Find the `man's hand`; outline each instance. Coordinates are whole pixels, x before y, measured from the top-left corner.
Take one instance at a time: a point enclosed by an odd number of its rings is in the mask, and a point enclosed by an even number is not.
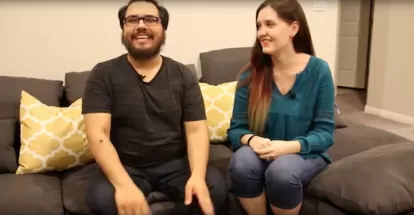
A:
[[[286,141],[271,141],[270,146],[266,147],[267,148],[262,148],[257,151],[261,159],[270,160],[272,160],[283,155],[289,154],[289,143]]]
[[[115,200],[118,211],[118,215],[150,215],[151,213],[148,204],[144,195],[135,185],[131,185],[131,186],[120,188],[116,188],[115,195]]]
[[[253,150],[254,151],[259,154],[258,152],[262,150],[271,146],[271,140],[267,138],[263,138],[258,136],[254,136],[250,141],[250,146]]]
[[[195,177],[192,176],[187,182],[185,189],[185,203],[186,205],[190,205],[192,203],[193,195],[195,195],[201,208],[205,215],[214,215],[214,207],[212,203],[207,185],[204,179],[199,178]]]

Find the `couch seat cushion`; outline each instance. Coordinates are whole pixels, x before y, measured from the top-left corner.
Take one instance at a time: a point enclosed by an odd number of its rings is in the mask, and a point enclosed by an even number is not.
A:
[[[210,145],[210,151],[209,164],[210,164],[219,170],[220,173],[225,177],[227,176],[228,172],[229,165],[232,154],[231,150],[227,147],[223,145],[219,144],[213,144],[215,145]]]
[[[328,150],[328,153],[331,157],[333,161],[336,161],[359,152],[360,152],[379,146],[404,142],[409,141],[405,138],[397,135],[393,133],[382,130],[368,126],[348,121],[347,122],[348,127],[335,130],[334,137],[334,143],[332,147]]]
[[[86,197],[88,189],[88,185],[92,182],[91,179],[93,176],[99,169],[98,165],[95,163],[80,167],[78,167],[64,172],[61,177],[62,181],[62,185],[63,205],[65,209],[72,214],[80,214],[87,215],[92,214],[86,202]],[[153,210],[160,210],[160,208],[164,208],[167,210],[171,205],[167,196],[159,192],[152,192],[147,198],[147,200]],[[159,212],[157,214],[164,214]]]
[[[86,196],[89,184],[94,173],[99,170],[98,164],[94,163],[82,167],[78,167],[64,172],[61,177],[62,181],[62,186],[63,204],[66,210],[72,214],[84,214],[86,215],[91,214],[90,210],[86,203]],[[211,145],[210,150],[210,164],[216,167],[224,175],[226,175],[228,171],[228,164],[232,153],[226,146],[220,145]],[[151,192],[147,199],[154,214],[163,214],[174,208],[174,204],[170,202],[167,196],[159,192]],[[159,211],[156,213],[153,211]]]
[[[323,172],[314,179],[307,190],[307,194],[330,201],[335,205],[343,209],[352,214],[398,214],[414,208],[414,168],[412,168],[414,161],[414,143],[408,142],[389,145],[385,145],[370,149],[342,159],[333,163]]]
[[[93,164],[89,164],[85,166],[75,168],[66,171],[62,173],[61,178],[62,188],[63,206],[69,213],[74,214],[83,214],[87,215],[92,214],[88,207],[86,203],[86,195],[88,190],[88,186],[90,179],[94,172],[98,170],[98,166],[94,163]]]
[[[60,181],[58,177],[53,175],[40,174],[18,175],[13,174],[0,174],[0,214],[9,215],[27,215],[31,214],[52,215],[64,215],[62,201]]]
[[[307,196],[305,196],[303,200],[301,209],[299,215],[349,215],[341,209],[337,207],[336,207],[328,202],[322,200],[318,198]]]
[[[215,144],[210,146],[210,155],[209,162],[212,166],[216,167],[223,176],[225,179],[227,188],[231,191],[231,183],[228,172],[230,160],[232,156],[232,152],[227,146],[220,144]]]

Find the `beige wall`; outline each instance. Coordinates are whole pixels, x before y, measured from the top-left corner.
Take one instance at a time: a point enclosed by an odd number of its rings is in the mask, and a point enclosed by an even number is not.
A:
[[[414,2],[406,1],[396,1],[376,0],[374,11],[374,17],[369,81],[368,86],[368,95],[366,111],[372,113],[403,122],[414,124],[414,85],[412,85],[414,81],[413,59],[412,55],[414,48],[413,37],[414,39],[414,29],[410,27],[410,23],[414,20]]]
[[[116,56],[125,52],[120,42],[120,32],[117,19],[117,10],[126,0],[121,1],[41,1],[0,1],[0,69],[0,75],[26,76],[51,79],[63,79],[66,72],[88,70],[92,68],[96,63]],[[251,46],[255,38],[255,10],[262,0],[238,1],[191,1],[163,0],[163,4],[169,9],[171,16],[170,26],[167,32],[167,42],[162,53],[184,63],[194,63],[198,65],[198,57],[200,52],[230,47]],[[336,67],[338,8],[338,0],[329,1],[326,12],[312,12],[312,1],[306,0],[301,0],[311,28],[317,54],[327,60],[333,71]]]
[[[98,62],[117,56],[125,52],[120,42],[120,32],[117,19],[117,9],[128,0],[118,1],[0,1],[0,75],[34,77],[52,79],[63,79],[66,72],[89,70]],[[412,98],[414,75],[412,71],[412,60],[411,53],[414,48],[414,43],[410,42],[414,36],[414,30],[408,27],[410,19],[414,19],[414,3],[407,1],[376,0],[374,20],[368,99],[366,111],[386,117],[414,124],[414,102]],[[216,49],[232,47],[250,46],[255,39],[254,13],[261,0],[237,1],[237,7],[233,1],[191,1],[161,0],[171,13],[171,21],[163,54],[185,63],[194,63],[198,66],[198,57],[200,52]],[[338,0],[326,1],[327,11],[315,13],[312,9],[314,1],[300,0],[306,13],[313,37],[317,54],[328,61],[335,76],[337,61],[337,53],[339,10]]]

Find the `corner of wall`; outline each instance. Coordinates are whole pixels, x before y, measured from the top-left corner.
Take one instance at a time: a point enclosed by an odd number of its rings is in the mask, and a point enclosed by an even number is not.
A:
[[[387,42],[389,41],[388,35],[390,14],[389,13],[389,3],[385,1],[380,1],[376,0],[374,3],[372,28],[371,37],[370,41],[371,45],[369,64],[369,74],[367,88],[367,106],[378,108],[382,108],[383,103],[383,99],[385,84],[385,74],[387,66],[387,62],[388,48]]]
[[[340,27],[341,19],[340,21],[341,13],[341,9],[342,5],[341,2],[343,1],[338,1],[337,14],[336,12],[337,16],[336,35],[336,46],[335,50],[336,50],[335,56],[335,60],[336,64],[335,63],[335,68],[332,68],[333,72],[333,78],[335,89],[335,96],[337,96],[338,86],[337,87],[338,75],[338,69],[339,55],[340,41],[339,43],[340,37]]]

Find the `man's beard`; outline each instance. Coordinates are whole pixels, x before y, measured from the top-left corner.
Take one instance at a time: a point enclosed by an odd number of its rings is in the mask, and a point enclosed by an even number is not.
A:
[[[147,60],[152,58],[160,53],[162,47],[165,43],[166,36],[165,35],[165,31],[163,31],[160,39],[156,43],[154,47],[153,48],[145,49],[137,49],[133,46],[132,42],[133,42],[130,36],[124,36],[123,34],[121,39],[123,44],[127,50],[129,55],[135,59],[138,60]]]

